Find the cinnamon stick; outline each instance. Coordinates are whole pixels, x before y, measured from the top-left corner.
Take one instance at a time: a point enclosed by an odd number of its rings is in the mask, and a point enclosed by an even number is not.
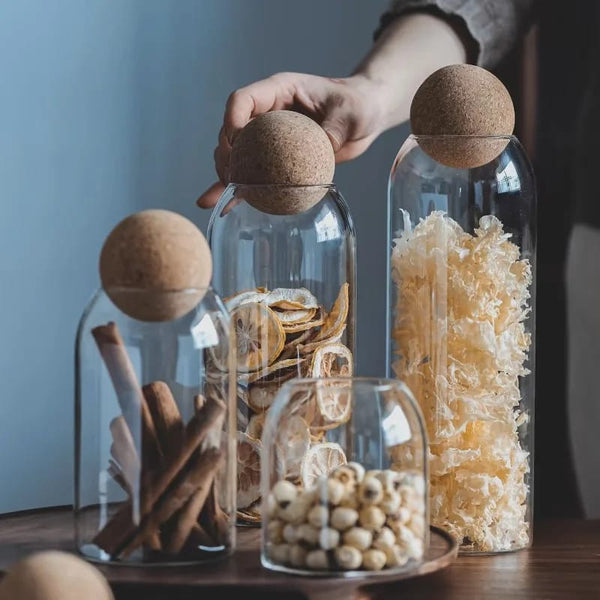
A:
[[[229,518],[225,512],[221,507],[218,500],[217,480],[215,479],[212,484],[211,489],[199,516],[199,523],[209,534],[213,538],[221,544],[226,544],[229,531]]]
[[[130,430],[123,416],[121,415],[111,421],[110,426],[113,442],[111,446],[111,454],[120,468],[122,474],[131,490],[139,490],[140,483],[141,469],[140,460],[133,441]]]
[[[184,436],[185,428],[179,410],[171,392],[167,384],[161,381],[156,381],[143,386],[142,391],[150,412],[156,430],[157,436],[164,457],[176,455],[180,451]]]
[[[107,471],[111,476],[115,482],[119,485],[128,496],[131,496],[132,492],[131,488],[119,466],[116,461],[110,458],[109,465]]]
[[[199,526],[197,522],[200,513],[212,488],[213,483],[216,472],[221,468],[223,460],[223,453],[219,452],[213,468],[209,473],[178,514],[174,530],[166,546],[165,550],[170,553],[175,554],[180,552],[189,536],[194,525]],[[202,457],[212,454],[209,450],[202,455]]]
[[[190,500],[197,491],[203,505],[215,473],[221,463],[221,451],[213,447],[196,458],[190,469],[183,473],[176,483],[160,500],[155,507],[142,522],[138,531],[119,553],[125,558],[150,537],[156,534],[161,524],[169,519]],[[189,533],[188,528],[184,541]]]
[[[134,368],[129,358],[117,326],[113,321],[95,328],[91,330],[114,387],[123,416],[130,430],[136,448],[142,447],[142,463],[144,470],[151,470],[162,463],[162,455],[158,442],[155,428],[147,405],[138,382]]]
[[[171,458],[163,470],[157,472],[149,483],[146,493],[140,503],[140,514],[142,518],[150,513],[154,505],[171,484],[178,474],[186,464],[207,434],[226,410],[225,403],[214,397],[205,403],[200,412],[190,419],[185,430],[184,442],[179,453]],[[125,546],[130,538],[135,535],[136,526],[133,521],[132,508],[131,502],[127,502],[94,538],[94,542],[109,554],[114,556],[119,550]]]

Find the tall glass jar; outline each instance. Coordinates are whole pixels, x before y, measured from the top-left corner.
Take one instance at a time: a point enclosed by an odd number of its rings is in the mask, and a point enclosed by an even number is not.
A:
[[[208,231],[208,238],[213,257],[215,289],[223,296],[236,334],[238,455],[239,459],[237,504],[239,521],[257,525],[260,521],[260,440],[266,412],[282,384],[293,377],[323,377],[353,374],[354,359],[355,241],[354,227],[346,203],[334,185],[289,186],[281,185],[249,185],[229,184],[212,213]]]
[[[264,566],[274,570],[306,575],[364,576],[416,567],[421,562],[429,540],[427,508],[427,439],[420,410],[408,388],[401,381],[363,378],[331,378],[327,379],[297,379],[286,383],[281,389],[266,419],[262,452],[263,537],[261,559]],[[322,435],[318,443],[312,439],[319,431]],[[314,413],[320,414],[320,422],[315,423]]]
[[[230,348],[230,321],[220,299],[209,289],[157,293],[130,289],[98,291],[86,308],[79,325],[76,344],[76,399],[75,506],[76,540],[78,551],[91,560],[134,563],[195,563],[230,554],[234,546],[236,464],[234,407],[235,366]],[[118,295],[137,306],[158,305],[194,307],[184,315],[167,321],[140,321],[126,315],[110,300]],[[212,356],[219,356],[224,369],[214,370]]]
[[[535,332],[536,193],[531,165],[515,137],[410,136],[401,148],[392,167],[389,184],[388,327],[388,373],[405,381],[422,407],[429,436],[431,523],[446,528],[460,540],[462,552],[488,553],[514,550],[530,546],[532,535],[533,436]],[[427,153],[433,148],[459,151],[480,146],[497,157],[484,165],[461,170],[440,164]]]

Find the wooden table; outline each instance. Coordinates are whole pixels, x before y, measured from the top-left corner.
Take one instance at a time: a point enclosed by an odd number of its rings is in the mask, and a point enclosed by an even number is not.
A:
[[[286,586],[286,576],[274,574],[261,569],[254,552],[252,569],[256,569],[255,583],[264,583],[258,587],[234,587],[225,579],[213,587],[194,588],[176,583],[178,570],[156,568],[144,575],[146,569],[137,569],[132,583],[132,569],[127,567],[112,567],[105,570],[113,582],[117,600],[197,600],[201,598],[253,599],[270,600],[277,598],[300,600],[307,597],[332,600],[355,597],[402,600],[512,600],[525,599],[548,600],[556,599],[575,600],[600,599],[600,521],[563,520],[538,523],[535,528],[533,548],[527,551],[486,557],[459,557],[452,565],[441,571],[410,580],[386,584],[363,584],[355,591],[351,586],[330,580],[319,583],[313,581],[304,589]],[[70,531],[65,531],[66,513],[53,510],[0,517],[0,570],[21,554],[49,545],[47,541],[40,545],[40,540],[55,539],[54,547],[69,548]],[[243,561],[257,535],[256,531],[243,533],[237,560]],[[211,566],[201,567],[209,574]],[[272,578],[276,577],[277,585],[273,585]]]

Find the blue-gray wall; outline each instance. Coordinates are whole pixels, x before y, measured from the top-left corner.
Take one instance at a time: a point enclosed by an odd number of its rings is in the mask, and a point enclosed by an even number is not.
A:
[[[194,201],[199,192],[214,180],[212,155],[226,97],[233,88],[282,69],[332,75],[346,75],[368,47],[385,0],[7,0],[0,2],[0,270],[0,512],[72,502],[73,379],[73,342],[78,316],[98,282],[96,263],[102,240],[111,227],[125,215],[145,207],[166,207],[182,212],[206,228],[208,214],[195,208]],[[383,136],[364,157],[338,168],[336,180],[349,202],[357,224],[359,247],[358,361],[361,374],[384,374],[385,246],[385,194],[387,173],[406,131],[398,129]]]

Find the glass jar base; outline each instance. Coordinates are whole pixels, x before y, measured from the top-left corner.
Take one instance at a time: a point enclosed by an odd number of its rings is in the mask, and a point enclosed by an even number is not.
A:
[[[111,558],[108,554],[93,544],[84,544],[78,548],[79,554],[88,561],[92,563],[109,565],[113,566],[136,567],[170,567],[199,565],[209,563],[216,562],[225,558],[232,554],[232,548],[223,546],[211,548],[199,548],[197,554],[187,557],[178,557],[168,556],[160,552],[152,553],[156,556],[134,554],[130,557],[123,559],[116,560]]]

